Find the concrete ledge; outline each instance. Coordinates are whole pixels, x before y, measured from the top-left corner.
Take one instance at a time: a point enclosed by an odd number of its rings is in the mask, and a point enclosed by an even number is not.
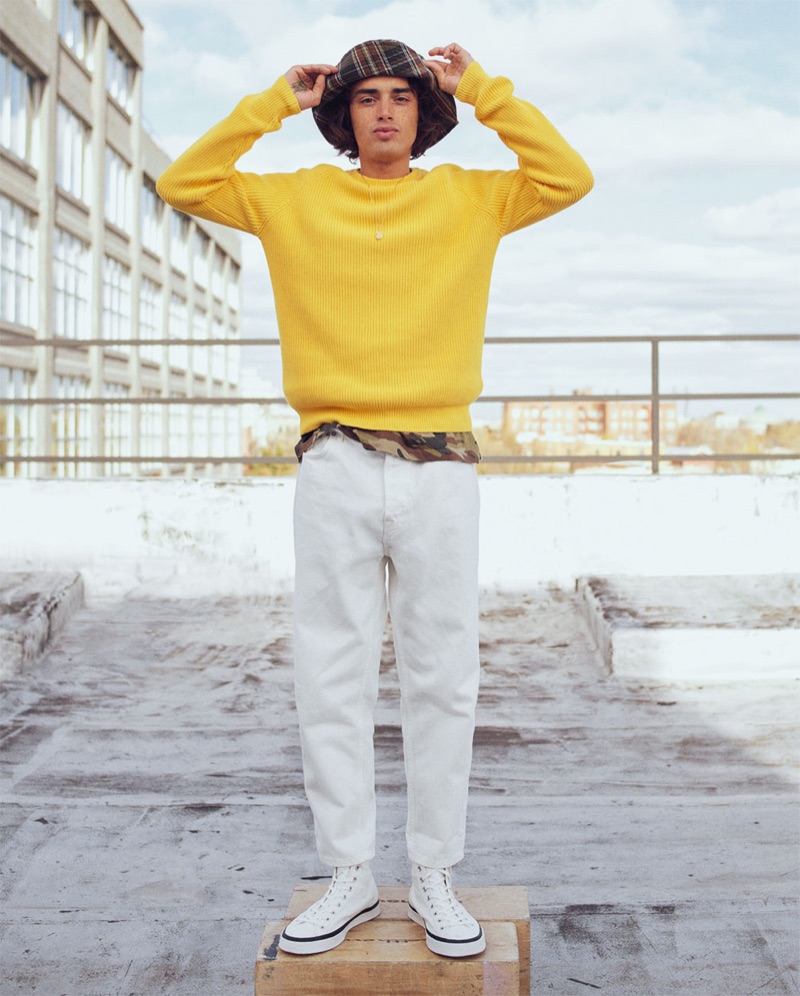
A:
[[[0,572],[0,679],[8,678],[23,671],[43,653],[54,636],[83,604],[84,592],[81,575],[76,572],[28,572],[16,573]]]
[[[737,475],[614,476],[480,475],[481,514],[480,585],[524,592],[541,583],[573,586],[576,577],[630,575],[647,576],[765,575],[797,572],[800,546],[800,477]],[[200,594],[284,593],[293,581],[294,563],[291,522],[295,480],[289,477],[217,481],[98,479],[0,479],[0,505],[5,522],[17,524],[0,532],[0,563],[8,570],[81,570],[89,600],[105,591],[113,572],[116,589],[132,590],[146,583],[150,594],[179,580],[185,592]]]
[[[800,575],[774,575],[683,577],[595,577],[578,579],[577,586],[583,611],[608,671],[620,675],[678,682],[778,679],[800,676]]]

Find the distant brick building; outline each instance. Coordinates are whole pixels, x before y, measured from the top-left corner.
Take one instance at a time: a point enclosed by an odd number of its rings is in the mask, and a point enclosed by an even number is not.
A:
[[[504,404],[503,433],[521,444],[535,439],[573,441],[590,441],[594,439],[608,439],[630,442],[646,442],[652,438],[652,415],[650,402],[584,399],[572,401],[511,401]],[[678,427],[677,408],[675,402],[662,402],[660,408],[660,433],[662,444],[676,444]],[[584,395],[591,393],[587,388],[577,393]]]

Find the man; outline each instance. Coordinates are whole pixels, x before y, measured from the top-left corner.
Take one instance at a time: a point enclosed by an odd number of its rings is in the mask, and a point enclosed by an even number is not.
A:
[[[408,914],[424,928],[428,948],[443,956],[476,955],[486,948],[482,929],[452,893],[450,868],[463,857],[468,786],[479,674],[477,580],[478,495],[475,464],[479,459],[468,408],[481,391],[481,354],[492,264],[500,237],[564,209],[588,192],[594,182],[585,163],[536,109],[513,96],[509,80],[491,77],[457,44],[430,49],[428,61],[398,41],[375,40],[354,47],[337,65],[295,65],[268,90],[247,98],[163,173],[157,191],[175,208],[258,235],[263,245],[274,289],[287,399],[300,415],[299,469],[295,505],[295,682],[306,788],[313,814],[320,859],[335,868],[328,893],[288,926],[278,942],[285,951],[309,955],[339,945],[352,927],[379,915],[378,893],[369,865],[375,851],[373,720],[388,595],[399,677],[408,801],[407,846],[412,865]],[[286,118],[310,108],[325,139],[360,165],[350,171],[331,165],[265,176],[238,172],[234,163],[262,134],[278,131]],[[476,117],[518,155],[518,170],[411,169],[411,163],[457,124],[456,99],[475,107]]]

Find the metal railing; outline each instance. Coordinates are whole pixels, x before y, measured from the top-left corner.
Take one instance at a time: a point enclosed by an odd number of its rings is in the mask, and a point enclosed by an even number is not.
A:
[[[552,336],[520,337],[486,336],[485,345],[537,346],[542,345],[650,344],[650,385],[648,391],[639,393],[600,393],[481,395],[477,404],[545,402],[593,403],[600,401],[649,403],[651,416],[650,454],[579,455],[564,452],[548,454],[491,454],[483,456],[483,462],[489,464],[509,464],[564,463],[568,464],[649,463],[652,474],[659,474],[661,463],[672,460],[709,462],[800,461],[800,452],[776,453],[733,453],[671,454],[662,447],[660,407],[663,402],[800,400],[800,391],[748,392],[662,392],[660,385],[660,346],[665,343],[800,342],[800,334],[654,335],[624,336]],[[0,466],[8,463],[47,464],[87,464],[242,465],[295,464],[295,457],[275,455],[260,456],[245,454],[229,456],[166,454],[156,455],[0,455]],[[48,347],[73,350],[96,347],[111,351],[120,346],[133,347],[278,347],[279,338],[233,339],[226,338],[192,339],[74,339],[62,337],[39,339],[11,330],[0,330],[0,348]],[[103,406],[118,405],[145,406],[234,406],[286,404],[284,397],[202,396],[85,397],[49,397],[0,399],[15,406]]]

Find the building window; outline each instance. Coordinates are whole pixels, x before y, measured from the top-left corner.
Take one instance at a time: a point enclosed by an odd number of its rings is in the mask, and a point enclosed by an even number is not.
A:
[[[225,347],[226,351],[227,369],[227,375],[228,383],[233,387],[237,387],[240,379],[241,355],[241,346],[237,345]],[[239,334],[237,329],[233,328],[228,328],[228,339],[238,343],[239,339]]]
[[[170,454],[179,458],[185,458],[189,453],[189,406],[185,404],[173,404],[168,406],[169,416],[169,438]],[[172,464],[170,470],[175,473],[183,472],[186,465]],[[170,397],[179,398],[186,398],[185,394],[176,391]]]
[[[222,301],[224,297],[224,287],[225,253],[219,247],[215,247],[213,263],[212,284],[212,293],[215,298]]]
[[[87,204],[90,199],[91,175],[91,132],[89,126],[59,100],[57,114],[57,151],[56,182],[63,190]]]
[[[33,454],[34,428],[33,406],[16,404],[14,403],[35,397],[35,383],[34,374],[30,371],[0,366],[0,398],[4,399],[0,411],[0,454],[4,457],[25,457]],[[0,477],[16,477],[27,476],[31,465],[23,462],[0,463]]]
[[[196,284],[204,288],[208,287],[209,273],[209,259],[210,237],[200,230],[196,228],[194,232],[194,250],[193,273],[194,280]]]
[[[226,412],[227,425],[227,444],[226,455],[239,455],[241,452],[241,411],[238,407],[234,407]]]
[[[209,418],[208,407],[205,405],[192,405],[192,456],[199,458],[201,463],[203,458],[209,456]]]
[[[141,340],[156,339],[163,339],[163,297],[162,288],[150,279],[143,276],[140,291],[139,334]],[[143,342],[139,349],[141,358],[159,364],[164,363],[165,351],[164,346],[147,345]]]
[[[211,409],[211,421],[209,445],[209,455],[214,456],[226,456],[226,451],[225,445],[226,441],[226,411],[224,407],[218,405]]]
[[[207,378],[209,370],[209,357],[206,342],[208,334],[207,312],[195,306],[193,318],[192,339],[203,344],[193,346],[193,359],[192,368],[195,376]]]
[[[172,211],[170,218],[170,261],[172,266],[184,274],[188,273],[188,252],[190,223],[188,217],[178,212]]]
[[[103,297],[102,338],[112,341],[131,338],[131,315],[130,272],[128,268],[112,257],[105,256],[103,272]],[[127,353],[130,351],[130,346],[118,346],[119,351]]]
[[[35,216],[25,208],[5,197],[0,195],[0,319],[11,323],[33,328],[36,323],[35,274],[37,261]]]
[[[224,383],[226,371],[226,351],[227,347],[222,344],[218,344],[211,347],[211,374],[214,379]],[[222,340],[226,338],[225,328],[222,321],[216,317],[213,322],[212,338]]]
[[[56,397],[70,402],[54,406],[52,410],[54,456],[58,459],[53,466],[53,473],[58,476],[75,477],[92,477],[91,464],[74,462],[74,457],[90,455],[91,432],[89,406],[76,403],[76,399],[89,397],[89,380],[81,377],[57,376],[54,379],[54,393]]]
[[[164,452],[163,435],[164,414],[163,405],[146,404],[139,407],[140,443],[140,455],[155,458],[162,456]],[[160,463],[142,463],[139,468],[139,473],[145,475],[157,474],[160,469]],[[161,392],[156,389],[143,388],[142,397],[155,398],[161,397]]]
[[[120,399],[129,397],[130,389],[125,385],[106,383],[104,387],[104,397],[109,400],[103,407],[104,456],[109,457],[123,457],[132,455],[132,424],[130,404],[120,403]],[[110,475],[131,475],[131,463],[115,462],[105,464],[105,474]]]
[[[187,304],[186,300],[173,292],[170,299],[169,330],[169,339],[189,339]],[[169,365],[186,371],[188,365],[188,345],[170,347],[169,356]]]
[[[61,229],[56,229],[54,237],[54,331],[56,335],[77,339],[91,338],[91,329],[89,305],[90,293],[90,254],[88,245]]]
[[[143,247],[156,255],[160,257],[163,251],[163,223],[164,205],[156,191],[155,185],[150,179],[145,179],[141,191],[140,203],[141,213],[141,237]]]
[[[231,260],[229,266],[227,286],[227,304],[230,309],[237,312],[240,310],[240,279],[241,267],[236,263]]]
[[[37,111],[39,88],[36,79],[18,62],[5,52],[0,52],[0,144],[15,155],[32,165],[36,165],[35,161],[38,143],[35,132],[38,120]]]
[[[131,172],[130,165],[114,150],[108,144],[106,148],[105,171],[105,218],[121,230],[129,231],[131,215],[130,208]]]
[[[113,42],[108,47],[106,82],[107,90],[110,96],[130,115],[133,109],[133,90],[135,74],[135,65],[120,46]]]
[[[92,69],[92,52],[96,23],[96,17],[81,0],[59,0],[59,34],[63,42],[72,52],[88,69]]]

